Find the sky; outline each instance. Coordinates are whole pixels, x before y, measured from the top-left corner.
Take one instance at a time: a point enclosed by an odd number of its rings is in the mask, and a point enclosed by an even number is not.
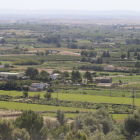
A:
[[[100,10],[100,11],[107,10],[127,10],[136,11],[140,11],[140,0],[0,0],[0,8],[5,9],[19,9],[23,10],[27,9],[31,10],[44,9],[61,9],[78,10],[87,10],[91,11]]]

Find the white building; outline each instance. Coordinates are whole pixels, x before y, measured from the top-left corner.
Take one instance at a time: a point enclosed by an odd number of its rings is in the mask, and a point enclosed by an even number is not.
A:
[[[6,78],[9,76],[17,76],[19,79],[19,77],[23,77],[24,75],[24,73],[14,73],[4,72],[0,72],[0,76]]]
[[[31,88],[36,88],[44,90],[42,89],[47,88],[50,86],[50,85],[46,83],[32,83]]]
[[[110,70],[114,70],[116,68],[112,65],[106,65],[105,67],[104,65],[104,70],[109,71]]]
[[[52,74],[54,75],[50,75],[48,76],[52,78],[52,80],[55,80],[58,76],[60,74],[57,73]]]

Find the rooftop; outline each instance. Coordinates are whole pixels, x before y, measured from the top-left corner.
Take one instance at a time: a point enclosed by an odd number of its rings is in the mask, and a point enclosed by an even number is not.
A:
[[[54,75],[58,76],[59,74],[60,73],[55,73],[52,75]]]
[[[107,67],[115,67],[112,65],[107,65]]]
[[[0,72],[0,74],[7,74],[11,75],[14,74],[15,75],[20,73],[16,73],[4,72]]]

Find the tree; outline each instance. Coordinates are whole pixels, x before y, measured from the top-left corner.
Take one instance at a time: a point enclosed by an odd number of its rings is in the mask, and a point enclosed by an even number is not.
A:
[[[75,129],[71,131],[66,135],[65,140],[88,140],[87,135],[84,133],[79,131],[77,135],[76,132],[76,130]]]
[[[4,38],[3,37],[0,41],[0,43],[4,45],[6,42]]]
[[[10,65],[7,63],[5,63],[4,66],[5,68],[9,68]]]
[[[48,74],[45,70],[42,70],[40,73],[40,75],[44,77],[49,76],[49,72]]]
[[[48,100],[52,99],[51,98],[51,93],[48,92],[44,94],[44,98],[46,98]]]
[[[58,70],[54,70],[53,69],[52,74],[57,73],[61,74],[62,72]]]
[[[135,63],[135,67],[140,67],[140,62],[138,61]]]
[[[23,97],[26,98],[28,97],[28,92],[27,91],[23,91]]]
[[[11,35],[14,36],[17,34],[14,32],[12,32]]]
[[[53,92],[54,91],[52,87],[49,87],[47,90],[47,92]]]
[[[126,56],[126,54],[122,54],[121,57],[123,60]]]
[[[47,139],[49,135],[49,130],[47,126],[44,126],[41,130],[41,136],[43,139]]]
[[[103,62],[103,61],[102,57],[98,57],[97,61],[95,62],[98,64],[102,64]]]
[[[16,119],[15,122],[15,126],[19,127],[20,129],[25,128],[29,134],[31,138],[31,139],[35,140],[39,140],[41,137],[40,129],[41,130],[43,126],[43,118],[44,117],[40,116],[33,111],[29,110],[30,111],[24,111],[21,116]]]
[[[109,51],[107,51],[106,57],[110,57]]]
[[[54,82],[55,85],[59,84],[59,80],[57,78]]]
[[[59,41],[56,45],[57,48],[60,48],[61,47],[61,43]]]
[[[0,120],[0,135],[2,136],[2,140],[11,140],[12,134],[12,132],[14,128],[12,124],[9,120],[7,120],[3,119],[5,120]]]
[[[80,83],[82,80],[81,75],[79,71],[75,71],[73,70],[71,74],[71,78],[74,83]]]
[[[81,51],[81,55],[83,55],[87,57],[89,53],[88,51]]]
[[[138,52],[137,56],[137,60],[140,60],[140,56]]]
[[[49,53],[49,51],[47,51],[46,50],[45,55],[48,55]]]
[[[85,78],[91,82],[93,81],[92,76],[92,74],[91,73],[87,71],[84,76]]]
[[[69,72],[68,71],[64,71],[62,74],[62,77],[69,77]]]
[[[89,53],[89,57],[96,57],[97,53],[96,51],[90,51]]]
[[[81,62],[86,62],[87,60],[85,56],[83,56],[81,60]]]
[[[137,56],[138,55],[136,50],[134,53],[134,56]]]
[[[32,67],[28,67],[26,71],[25,70],[25,75],[28,76],[30,76],[31,79],[35,79],[33,78],[39,73],[37,69]]]
[[[135,134],[135,132],[139,132],[140,128],[140,115],[137,113],[133,113],[135,114],[129,115],[127,116],[124,121],[124,125],[125,129],[129,134],[131,136]]]
[[[91,133],[96,134],[94,133],[98,130],[105,135],[114,130],[114,123],[112,118],[110,117],[108,112],[102,109],[97,110],[99,111],[93,112],[89,112],[85,114],[77,116],[77,119],[74,121],[78,121],[78,126],[77,126],[81,131],[86,133],[89,138],[93,139],[95,138],[91,138],[91,134],[90,136]]]
[[[127,55],[128,60],[130,57],[130,52],[128,50]]]
[[[66,123],[65,116],[64,112],[60,111],[62,110],[57,110],[56,115],[57,120],[58,120],[61,125],[64,125],[65,121]]]
[[[30,139],[30,135],[29,134],[26,130],[27,129],[22,128],[24,129],[15,128],[17,129],[14,129],[13,133],[12,131],[12,139],[15,140],[21,139],[22,140],[29,140]]]
[[[106,51],[103,51],[103,57],[106,57],[107,56]]]
[[[34,97],[36,99],[40,99],[40,94],[35,94]]]

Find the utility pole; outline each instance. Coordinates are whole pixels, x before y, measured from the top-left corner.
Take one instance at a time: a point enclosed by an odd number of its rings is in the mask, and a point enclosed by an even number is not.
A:
[[[84,93],[84,83],[83,85],[83,95]]]
[[[57,107],[58,105],[58,89],[57,91]]]
[[[110,88],[110,98],[111,96],[111,86]]]
[[[76,138],[78,138],[78,117],[76,117]]]
[[[132,109],[134,113],[134,97],[135,99],[134,93],[134,89],[133,87],[133,91],[132,94],[133,92],[132,101],[133,102]]]

